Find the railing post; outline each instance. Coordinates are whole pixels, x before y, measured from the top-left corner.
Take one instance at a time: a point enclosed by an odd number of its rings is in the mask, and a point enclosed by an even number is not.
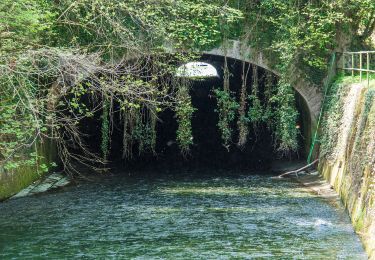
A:
[[[369,76],[370,72],[370,54],[371,53],[367,52],[367,80],[368,86],[369,88],[370,74]]]
[[[371,56],[373,54],[375,54],[375,51],[360,51],[356,52],[343,52],[342,55],[342,69],[344,70],[344,74],[343,74],[345,77],[345,70],[350,71],[351,69],[351,74],[354,78],[356,70],[357,71],[359,71],[360,82],[362,83],[364,79],[363,78],[363,74],[366,73],[367,86],[369,87],[370,86],[371,76],[370,74],[375,72],[374,68],[371,67],[371,61],[372,63]],[[355,60],[357,55],[359,55],[359,62],[358,60],[359,66],[358,63],[357,65]],[[349,58],[345,57],[350,55],[351,59],[350,63]],[[350,68],[350,64],[351,62],[351,66]],[[366,55],[365,57],[363,56]]]
[[[352,53],[352,67],[351,65],[352,73],[352,77],[354,77],[354,53]]]
[[[362,52],[359,53],[360,57],[360,82],[362,82]]]

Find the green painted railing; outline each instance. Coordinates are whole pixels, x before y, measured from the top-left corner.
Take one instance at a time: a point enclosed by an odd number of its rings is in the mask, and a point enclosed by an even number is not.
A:
[[[375,74],[375,51],[360,51],[358,52],[353,52],[333,53],[330,63],[328,67],[328,74],[326,79],[324,82],[324,96],[315,132],[312,141],[309,154],[307,160],[308,163],[311,163],[311,161],[316,142],[318,141],[318,133],[321,121],[322,116],[324,111],[324,106],[327,93],[328,90],[336,73],[336,68],[344,71],[344,73],[349,71],[353,77],[359,73],[360,82],[364,81],[363,76],[365,73],[368,86],[370,82],[371,77],[370,75],[371,73]],[[341,54],[342,67],[340,68],[337,63],[336,58],[337,54]]]
[[[318,140],[318,134],[321,122],[324,109],[324,106],[329,87],[331,85],[336,74],[336,53],[333,53],[329,64],[328,65],[327,70],[328,68],[328,73],[326,78],[323,83],[323,88],[324,94],[318,119],[314,134],[312,138],[310,149],[307,160],[308,165],[312,162],[312,159],[316,143]]]
[[[367,74],[366,75],[367,84],[369,85],[370,79],[370,75],[371,73],[375,73],[375,51],[360,51],[358,52],[343,52],[342,55],[342,68],[341,68],[344,72],[349,71],[350,71],[352,76],[354,77],[355,75],[359,73],[361,83],[363,79],[363,74]]]

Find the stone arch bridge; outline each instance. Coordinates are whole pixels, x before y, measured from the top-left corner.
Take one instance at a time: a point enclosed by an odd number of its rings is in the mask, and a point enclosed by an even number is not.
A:
[[[281,75],[278,71],[270,66],[270,64],[261,52],[256,51],[247,45],[249,44],[244,44],[240,41],[236,40],[232,40],[226,45],[225,52],[223,47],[216,48],[209,51],[204,51],[203,54],[215,55],[220,56],[226,56],[230,58],[243,61],[254,64],[267,70],[272,72],[277,75]],[[291,82],[292,87],[299,93],[303,100],[308,111],[309,119],[309,124],[312,131],[313,127],[314,129],[317,122],[320,111],[323,96],[322,93],[318,87],[302,77],[300,72],[296,68],[292,73],[294,76],[293,82]]]

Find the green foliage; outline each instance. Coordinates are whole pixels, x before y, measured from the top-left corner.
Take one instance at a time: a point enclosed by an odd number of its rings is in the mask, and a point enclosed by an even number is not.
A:
[[[90,82],[86,82],[84,83],[80,83],[74,86],[72,86],[71,90],[69,92],[70,94],[66,101],[67,101],[67,104],[66,104],[62,101],[59,102],[59,105],[63,107],[67,105],[68,109],[69,112],[77,115],[86,117],[88,118],[93,117],[93,113],[90,110],[82,100],[82,96],[83,97],[88,94],[91,83]],[[109,104],[103,104],[103,110],[107,105]]]
[[[276,109],[274,113],[274,133],[276,144],[276,150],[282,154],[286,154],[292,152],[296,152],[298,148],[298,141],[297,137],[300,131],[296,128],[296,124],[298,116],[298,112],[295,106],[295,98],[293,90],[290,85],[286,83],[281,81],[278,86],[277,91],[277,95],[274,96],[272,101],[276,103]]]
[[[237,124],[238,130],[238,140],[237,145],[239,148],[243,148],[247,141],[247,137],[249,132],[248,123],[248,121],[246,115],[246,110],[248,105],[247,102],[247,81],[248,73],[250,69],[250,67],[249,66],[246,72],[246,64],[243,60],[242,65],[242,82],[241,86],[240,95]]]
[[[36,152],[31,152],[34,147],[39,136],[46,134],[47,129],[40,118],[35,117],[35,108],[39,105],[44,105],[43,100],[37,100],[37,96],[34,87],[35,82],[15,76],[4,73],[0,75],[0,163],[5,169],[10,170],[23,166],[32,166],[36,164],[40,158]],[[18,83],[23,84],[28,88],[13,89],[13,86]],[[20,150],[24,150],[25,154],[19,153]]]
[[[247,115],[248,121],[252,123],[255,126],[259,124],[263,119],[263,107],[260,100],[258,96],[254,94],[248,96],[249,108]]]
[[[248,96],[249,107],[248,114],[248,121],[252,123],[254,127],[257,127],[259,124],[263,119],[263,107],[259,98],[259,91],[258,72],[258,68],[255,66],[253,66],[253,83],[251,93],[252,94]]]
[[[189,154],[191,147],[194,143],[193,139],[192,126],[191,122],[193,114],[196,110],[192,105],[188,87],[187,82],[183,82],[178,88],[177,98],[177,102],[175,110],[178,124],[178,128],[176,134],[177,143],[183,155],[185,156]]]
[[[156,3],[152,1],[146,1],[130,0],[125,2],[114,0],[85,0],[81,1],[63,0],[56,7],[61,14],[58,21],[59,32],[65,36],[61,38],[63,44],[70,46],[78,45],[93,50],[101,50],[110,55],[128,52],[136,52],[157,50],[168,46],[173,49],[188,50],[209,48],[219,43],[222,37],[221,25],[226,23],[229,31],[242,17],[242,12],[216,1],[209,2],[201,0],[188,1],[184,0],[161,0]]]
[[[101,130],[101,150],[103,158],[106,161],[108,157],[110,150],[110,105],[109,103],[106,99],[103,103],[102,114],[101,119],[102,123]]]
[[[262,51],[279,71],[284,75],[291,73],[291,67],[295,66],[302,72],[303,76],[318,84],[320,84],[326,72],[326,64],[332,51],[336,48],[338,36],[342,42],[346,36],[349,41],[353,38],[360,37],[363,43],[364,39],[369,37],[369,31],[373,32],[375,21],[375,5],[373,0],[342,0],[332,1],[328,0],[318,1],[301,0],[297,1],[288,1],[270,0],[258,1],[248,0],[242,2],[240,8],[245,14],[245,24],[248,24],[248,34],[249,44]],[[337,34],[341,31],[341,36]]]
[[[228,30],[230,29],[232,24],[242,18],[242,14],[241,11],[225,6],[218,5],[215,1],[208,3],[207,1],[199,0],[193,1],[177,1],[178,8],[175,6],[168,12],[172,18],[169,22],[169,26],[167,26],[167,34],[170,39],[174,41],[177,47],[196,49],[206,49],[215,45],[221,41],[222,37],[223,21],[228,26]]]
[[[155,152],[156,138],[156,119],[150,112],[143,114],[144,109],[139,109],[135,108],[134,126],[131,132],[131,137],[134,141],[138,142],[138,152],[140,156],[143,153],[148,151]],[[147,119],[147,114],[150,114]]]
[[[35,129],[33,125],[34,123],[33,117],[30,115],[22,120],[13,120],[15,115],[20,114],[20,108],[13,104],[2,102],[0,108],[0,137],[1,135],[0,144],[0,155],[3,160],[10,158],[13,155],[14,151],[20,144],[31,143],[33,138]]]
[[[263,107],[263,112],[262,121],[266,124],[269,129],[272,129],[274,125],[275,110],[277,110],[277,105],[273,97],[278,94],[277,93],[277,87],[275,87],[274,76],[271,72],[267,72],[266,77],[264,89],[264,96],[266,101]]]
[[[236,113],[239,107],[239,105],[229,91],[217,89],[215,88],[214,93],[217,100],[217,107],[216,111],[219,116],[218,126],[221,133],[221,137],[224,145],[228,150],[232,139],[233,132],[232,127],[233,123],[236,117]]]
[[[331,159],[335,156],[334,149],[337,143],[339,132],[340,127],[344,110],[344,99],[348,92],[348,85],[343,78],[336,80],[330,87],[327,93],[324,110],[324,116],[322,122],[322,128],[323,130],[320,139],[320,155],[322,158]]]
[[[53,21],[56,17],[56,15],[52,10],[52,6],[50,1],[42,0],[31,0],[27,1],[19,0],[2,0],[0,3],[0,56],[6,55],[8,56],[12,56],[16,53],[32,48],[35,49],[41,44],[46,43],[53,38]]]
[[[67,162],[69,146],[84,148],[77,126],[83,118],[92,117],[97,110],[86,107],[82,100],[83,95],[94,101],[105,95],[111,102],[118,102],[124,115],[124,145],[130,152],[133,141],[139,142],[139,151],[155,145],[155,114],[162,109],[173,106],[176,97],[170,91],[168,78],[174,73],[175,64],[189,59],[191,52],[211,48],[243,33],[252,45],[274,58],[273,66],[278,66],[283,78],[290,72],[294,61],[298,61],[298,68],[309,74],[315,81],[320,81],[328,53],[334,48],[337,28],[347,26],[364,41],[372,34],[375,22],[374,16],[375,4],[370,0],[306,1],[251,0],[243,1],[165,0],[151,1],[83,0],[79,1],[69,0],[50,1],[44,0],[1,0],[0,8],[0,161],[18,158],[20,151],[32,146],[38,138],[51,138],[59,142],[61,160]],[[269,120],[276,126],[275,130],[280,149],[294,148],[295,131],[291,126],[296,117],[291,91],[286,87],[279,87],[273,99],[263,107],[257,94],[250,93],[248,119],[254,123]],[[225,82],[224,91],[214,91],[218,99],[219,126],[224,144],[228,146],[232,136],[231,125],[235,117],[235,111],[238,105],[229,90],[229,82]],[[176,113],[181,124],[176,136],[183,150],[187,151],[192,143],[191,118],[194,111],[185,90],[177,99]],[[114,111],[103,111],[103,133],[102,153],[105,158],[108,154],[109,123]],[[24,162],[37,163],[33,155],[28,155]],[[181,52],[175,56],[165,53],[171,51]],[[93,162],[100,159],[88,153]],[[239,119],[242,123],[246,119],[242,115]],[[90,82],[82,83],[90,77]]]

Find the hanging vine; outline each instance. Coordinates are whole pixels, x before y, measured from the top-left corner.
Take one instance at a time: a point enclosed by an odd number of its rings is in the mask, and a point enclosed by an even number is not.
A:
[[[241,148],[243,148],[247,141],[248,133],[249,132],[248,125],[248,119],[246,114],[247,102],[247,82],[248,74],[250,70],[250,66],[249,65],[246,71],[246,63],[244,60],[242,63],[241,86],[240,103],[238,111],[238,115],[239,114],[237,123],[239,135],[238,140],[237,146]]]
[[[258,71],[258,67],[254,65],[253,66],[252,72],[253,78],[251,94],[248,97],[249,104],[248,117],[249,121],[253,124],[254,129],[257,129],[262,121],[263,117],[263,108],[261,102],[259,98],[259,84]]]
[[[123,123],[123,141],[122,139],[123,144],[122,155],[122,159],[129,158],[133,157],[132,156],[132,141],[131,136],[128,129],[132,124],[132,120],[130,120],[130,116],[131,112],[129,108],[129,110],[125,110],[125,108],[122,108],[122,114],[121,112]]]
[[[183,156],[186,157],[190,152],[191,146],[194,144],[192,130],[192,125],[191,121],[192,121],[193,114],[196,110],[192,105],[191,101],[191,97],[189,93],[189,83],[187,79],[184,78],[179,81],[177,92],[176,109],[175,107],[176,116],[178,124],[178,128],[176,134],[176,140],[179,147]]]
[[[156,113],[145,108],[141,108],[137,105],[135,105],[123,111],[122,115],[123,125],[123,150],[122,159],[129,159],[133,158],[133,149],[135,144],[139,145],[138,146],[138,154],[140,155],[149,152],[155,154],[156,138],[156,127],[157,117]]]
[[[138,154],[141,155],[145,150],[145,138],[146,140],[145,131],[145,126],[143,122],[143,117],[144,117],[142,109],[138,106],[136,106],[134,110],[133,118],[134,122],[134,126],[130,131],[132,140],[138,144]]]
[[[105,99],[103,102],[102,112],[101,121],[102,119],[101,132],[101,148],[102,156],[104,161],[107,161],[110,150],[110,105],[109,101]]]
[[[273,98],[276,104],[275,116],[274,120],[275,127],[274,131],[275,139],[275,147],[278,152],[282,155],[287,155],[293,152],[297,152],[298,146],[298,138],[297,138],[299,131],[296,127],[297,120],[298,116],[298,112],[295,106],[295,98],[293,90],[291,86],[282,79],[281,79],[277,87],[277,94]]]
[[[133,139],[138,142],[138,151],[139,155],[140,155],[146,152],[150,152],[155,153],[156,137],[156,115],[149,110],[144,108],[139,111],[139,116],[137,117],[135,127],[133,131]]]
[[[276,90],[274,82],[274,75],[270,72],[266,72],[264,88],[264,96],[265,100],[263,108],[263,113],[262,120],[266,125],[269,129],[273,129],[274,123],[273,125],[274,117],[274,106],[275,108],[273,96],[276,95]]]
[[[214,93],[217,100],[217,107],[216,111],[219,116],[218,126],[221,133],[221,137],[223,142],[223,146],[229,151],[229,149],[232,139],[233,132],[232,125],[235,119],[236,115],[236,111],[238,110],[239,106],[235,99],[231,94],[230,89],[230,73],[228,67],[227,57],[225,57],[224,66],[224,75],[223,90],[215,89]]]

